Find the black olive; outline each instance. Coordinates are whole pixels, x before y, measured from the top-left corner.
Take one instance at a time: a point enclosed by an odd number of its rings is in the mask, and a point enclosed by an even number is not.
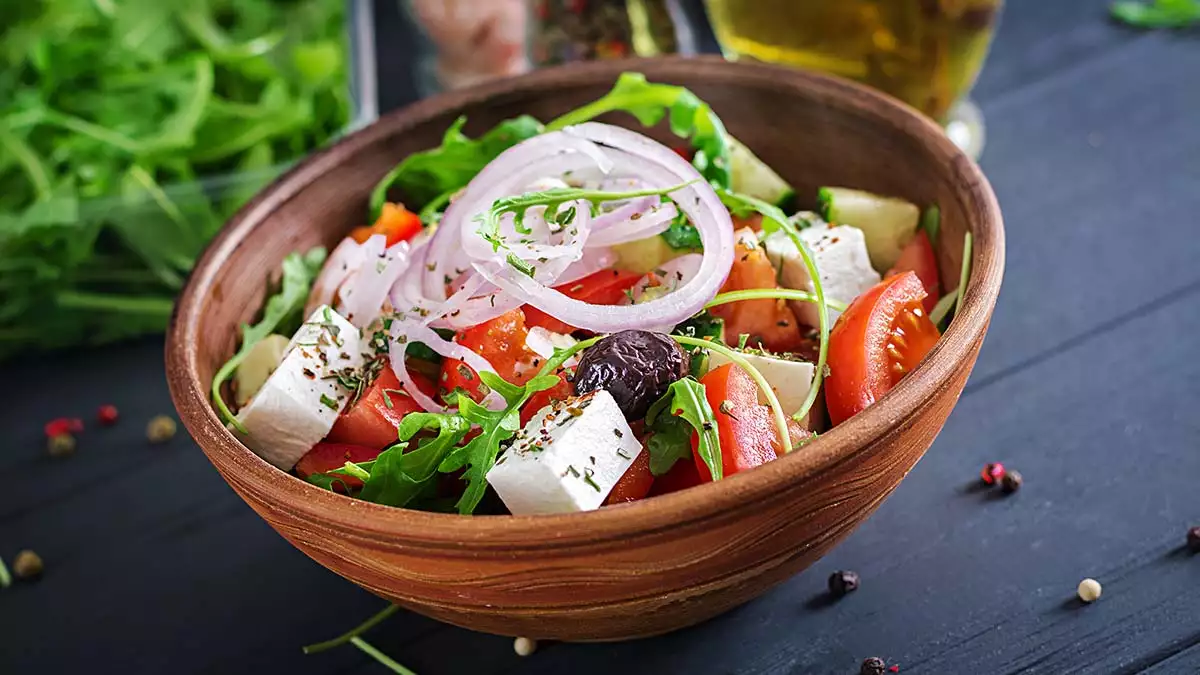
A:
[[[600,389],[608,390],[628,420],[632,421],[644,418],[649,407],[664,394],[671,383],[687,375],[691,359],[676,342],[663,334],[637,330],[616,333],[601,340],[584,352],[574,378],[576,394],[581,395]]]

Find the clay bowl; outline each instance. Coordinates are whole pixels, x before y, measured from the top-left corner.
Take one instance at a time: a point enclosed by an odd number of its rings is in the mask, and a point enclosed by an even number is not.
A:
[[[716,59],[660,59],[595,64],[548,70],[430,99],[386,117],[305,161],[264,191],[226,226],[199,261],[177,306],[165,350],[171,392],[184,424],[231,487],[279,533],[316,561],[375,594],[442,621],[490,633],[571,640],[616,640],[659,634],[701,622],[755,597],[816,561],[873,512],[928,449],[960,395],[981,346],[1001,282],[1005,246],[1001,218],[992,190],[976,165],[953,146],[936,126],[895,101],[841,80],[763,65],[730,64]],[[444,131],[461,113],[468,116],[467,132],[473,136],[503,119],[528,113],[544,121],[605,93],[623,70],[641,70],[652,80],[685,85],[713,106],[729,129],[795,186],[800,196],[814,196],[819,184],[854,186],[942,207],[940,262],[943,279],[958,279],[964,231],[974,234],[973,267],[962,312],[924,363],[874,406],[794,454],[724,481],[628,505],[573,515],[465,517],[382,507],[324,491],[270,466],[240,444],[220,423],[206,396],[213,372],[233,353],[239,324],[256,318],[268,278],[288,252],[320,244],[331,246],[362,219],[371,187],[406,154],[437,145]],[[637,127],[632,118],[614,117],[611,121]]]

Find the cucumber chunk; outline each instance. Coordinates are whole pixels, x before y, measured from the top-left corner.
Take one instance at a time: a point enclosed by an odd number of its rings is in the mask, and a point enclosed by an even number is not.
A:
[[[794,190],[774,171],[753,154],[750,150],[731,137],[730,142],[731,178],[731,190],[777,205],[781,206],[794,195]]]
[[[891,269],[899,258],[902,251],[915,235],[920,221],[921,213],[917,206],[901,199],[877,195],[866,191],[840,187],[823,187],[818,190],[819,212],[830,223],[851,225],[863,231],[872,266],[882,274]]]

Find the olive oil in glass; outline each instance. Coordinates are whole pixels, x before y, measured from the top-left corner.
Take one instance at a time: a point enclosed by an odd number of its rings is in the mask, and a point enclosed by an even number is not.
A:
[[[889,93],[946,125],[952,138],[957,134],[953,124],[961,112],[978,117],[977,111],[954,109],[970,90],[986,57],[1003,0],[706,0],[710,19],[725,56],[734,59],[746,57],[821,71],[852,79]]]

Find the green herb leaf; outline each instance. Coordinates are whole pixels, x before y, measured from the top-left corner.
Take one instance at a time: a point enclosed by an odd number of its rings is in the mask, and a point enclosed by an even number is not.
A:
[[[1154,0],[1148,3],[1129,0],[1114,2],[1110,9],[1113,18],[1135,27],[1148,29],[1165,28],[1183,28],[1200,23],[1200,0]]]
[[[511,146],[540,134],[543,129],[541,123],[532,117],[524,115],[501,123],[475,141],[461,133],[467,118],[459,117],[444,134],[442,144],[437,148],[409,155],[377,184],[372,192],[369,204],[371,222],[377,219],[391,189],[399,190],[414,205],[426,205],[443,196],[448,200],[449,196],[467,185],[486,165]]]
[[[665,474],[677,460],[691,454],[691,431],[681,432],[679,421],[681,420],[699,435],[697,453],[708,468],[714,481],[723,479],[723,465],[719,435],[714,414],[706,398],[704,385],[696,380],[688,377],[673,382],[666,393],[648,409],[646,420],[648,427],[654,431],[654,435],[646,446],[650,453],[651,471],[655,476]],[[663,436],[656,444],[652,440],[659,435]]]
[[[668,228],[659,235],[673,249],[687,251],[701,251],[703,247],[698,229],[688,220],[685,214],[680,213],[671,223]]]
[[[257,343],[273,332],[293,332],[303,319],[300,315],[308,296],[311,285],[326,258],[325,248],[316,247],[302,255],[293,251],[282,262],[282,278],[279,291],[268,299],[264,308],[262,319],[254,325],[243,325],[241,347],[214,375],[211,391],[214,404],[223,418],[240,432],[246,433],[245,429],[230,410],[221,394],[221,387],[234,373],[237,367]]]
[[[411,413],[403,418],[398,431],[399,438],[403,442],[383,451],[376,459],[359,497],[363,500],[402,508],[422,494],[429,484],[436,478],[438,466],[471,428],[465,419],[456,415],[446,415],[434,413]],[[407,450],[410,441],[415,434],[423,429],[438,430],[435,438],[421,440],[415,449]]]

